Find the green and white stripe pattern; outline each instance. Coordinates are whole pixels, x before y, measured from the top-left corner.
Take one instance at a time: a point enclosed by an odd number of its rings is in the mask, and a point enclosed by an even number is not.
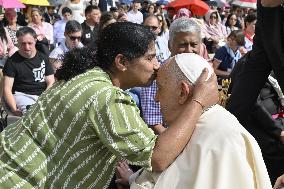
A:
[[[125,159],[131,164],[139,165],[151,170],[151,161],[152,151],[155,145],[156,137],[143,121],[140,116],[139,111],[131,97],[120,89],[113,86],[107,74],[99,68],[95,68],[74,78],[70,81],[66,82],[58,82],[51,88],[42,95],[23,118],[3,131],[0,136],[0,188],[6,189],[11,188],[15,189],[20,188],[48,188],[52,189],[65,188],[81,188],[85,189],[92,188],[106,188],[114,174],[115,166],[118,160]]]

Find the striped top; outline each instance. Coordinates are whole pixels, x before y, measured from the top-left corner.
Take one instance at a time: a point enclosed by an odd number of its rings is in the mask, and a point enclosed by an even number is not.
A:
[[[107,188],[114,174],[115,166],[118,160],[122,159],[126,159],[128,163],[141,166],[151,170],[151,158],[156,139],[156,137],[143,121],[139,115],[139,111],[131,97],[119,88],[113,86],[108,75],[99,68],[95,68],[87,72],[78,76],[67,82],[60,81],[40,96],[36,104],[35,103],[23,118],[3,131],[0,136],[0,188],[51,188],[82,188],[86,189],[91,188]]]

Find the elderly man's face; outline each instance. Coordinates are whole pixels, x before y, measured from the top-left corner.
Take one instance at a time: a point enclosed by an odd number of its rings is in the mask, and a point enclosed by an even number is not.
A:
[[[176,82],[173,78],[173,74],[171,72],[171,64],[175,64],[174,58],[171,58],[168,62],[161,67],[158,72],[156,81],[157,83],[157,91],[156,95],[155,100],[160,103],[161,112],[166,123],[170,125],[173,120],[175,120],[178,111],[177,110],[179,105],[178,104],[179,87]]]
[[[173,56],[177,54],[186,53],[194,53],[199,55],[200,51],[201,42],[198,33],[192,33],[178,32],[173,39],[172,45],[170,47],[171,55]]]

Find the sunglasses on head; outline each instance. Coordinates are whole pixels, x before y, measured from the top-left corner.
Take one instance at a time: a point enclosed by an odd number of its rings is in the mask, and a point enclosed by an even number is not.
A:
[[[77,39],[79,42],[81,39],[81,37],[73,36],[67,36],[73,41],[75,41]]]

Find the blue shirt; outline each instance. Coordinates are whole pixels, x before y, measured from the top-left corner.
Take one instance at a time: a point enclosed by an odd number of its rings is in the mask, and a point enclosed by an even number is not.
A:
[[[221,47],[220,47],[217,51],[214,56],[214,59],[218,60],[220,63],[218,69],[224,71],[228,71],[228,69],[233,69],[234,66],[241,57],[240,51],[238,50],[235,52],[226,45]]]

